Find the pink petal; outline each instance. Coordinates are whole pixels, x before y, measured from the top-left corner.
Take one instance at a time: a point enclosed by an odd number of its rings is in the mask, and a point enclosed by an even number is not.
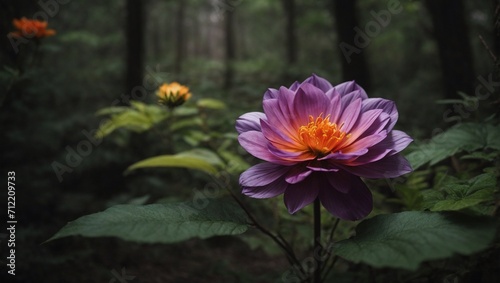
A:
[[[384,130],[377,134],[368,136],[357,140],[347,147],[346,147],[341,150],[347,153],[352,152],[358,152],[363,149],[367,149],[379,143],[387,137],[387,134],[385,130]]]
[[[299,82],[295,81],[289,88],[290,90],[295,91],[299,88],[300,84]]]
[[[372,126],[372,125],[382,113],[382,110],[378,109],[373,109],[375,110],[369,110],[365,112],[362,111],[360,117],[350,133],[351,135],[349,138],[350,141],[354,141],[360,136],[368,129]]]
[[[319,160],[349,160],[363,155],[367,153],[369,149],[364,148],[360,148],[358,151],[350,152],[345,153],[341,151],[331,153],[323,157],[318,159]]]
[[[365,164],[357,166],[353,166],[337,165],[341,168],[348,172],[361,177],[368,178],[395,178],[413,171],[408,161],[400,154],[395,154],[397,155],[387,156],[375,162]]]
[[[268,185],[284,175],[292,169],[291,167],[265,162],[266,163],[261,163],[251,167],[241,174],[239,181],[240,185],[244,187],[256,187]]]
[[[330,82],[329,82],[325,79],[315,74],[313,74],[313,75],[305,80],[304,81],[303,83],[309,83],[320,89],[324,92],[326,92],[331,89],[333,88],[333,87]]]
[[[332,89],[326,93],[327,96],[330,101],[330,102],[326,111],[326,115],[330,115],[330,121],[334,122],[338,121],[341,115],[342,106],[340,94],[334,89]]]
[[[241,146],[248,152],[252,155],[260,159],[273,163],[284,165],[290,165],[291,162],[284,160],[278,158],[271,153],[268,148],[268,142],[263,135],[262,132],[254,131],[249,131],[243,133],[239,135],[238,140]]]
[[[247,196],[260,199],[265,198],[270,198],[275,197],[281,194],[283,194],[289,185],[283,178],[280,178],[267,185],[258,187],[242,187],[242,193]]]
[[[377,145],[375,146],[370,148],[367,153],[353,160],[350,160],[347,164],[350,166],[358,166],[363,165],[369,163],[375,162],[383,158],[388,155],[391,150],[386,148],[378,148]],[[374,148],[377,147],[376,149]]]
[[[305,161],[312,160],[316,158],[316,156],[312,154],[308,151],[297,151],[285,150],[277,148],[276,146],[269,142],[268,147],[269,152],[277,158],[283,161],[286,161],[288,165],[294,164]]]
[[[265,120],[266,118],[265,114],[260,112],[250,112],[245,114],[244,114],[237,119],[236,124],[236,129],[240,134],[244,132],[251,131],[261,131],[260,120],[261,119]]]
[[[362,100],[367,98],[364,98],[359,90],[356,90],[352,92],[344,95],[342,96],[342,100],[341,100],[343,105],[348,105],[354,102],[355,100],[360,99]]]
[[[407,147],[409,143],[413,141],[408,135],[401,131],[393,130],[389,134],[384,140],[370,148],[367,154],[364,155],[349,163],[350,166],[355,166],[373,162],[377,161],[388,155],[393,155],[398,153]]]
[[[349,192],[352,186],[351,183],[351,174],[345,172],[345,171],[342,170],[335,173],[326,175],[328,182],[333,187],[340,192],[345,193]]]
[[[279,131],[282,130],[286,130],[283,128],[273,127],[266,121],[262,120],[261,122],[262,132],[265,138],[269,141],[276,147],[284,150],[293,151],[297,151],[303,148],[304,146],[296,141],[294,136],[293,138]]]
[[[286,176],[285,177],[286,182],[290,184],[295,184],[302,181],[309,176],[312,172],[311,170],[304,166],[296,166],[289,170]]]
[[[342,96],[344,96],[355,91],[359,91],[360,98],[363,99],[367,99],[368,97],[364,89],[353,81],[349,81],[340,84],[334,87]]]
[[[330,102],[324,92],[312,85],[307,83],[303,83],[296,92],[295,97],[293,102],[294,110],[296,117],[288,117],[289,119],[292,118],[297,121],[299,125],[307,125],[309,121],[309,116],[311,116],[315,119],[317,117],[321,114],[326,115],[326,111],[328,106],[329,106]]]
[[[413,140],[412,138],[405,133],[401,131],[397,130],[392,130],[389,135],[387,139],[378,144],[381,146],[387,148],[391,148],[391,154],[395,154],[400,152],[408,146]]]
[[[375,121],[357,138],[359,139],[368,136],[380,133],[383,129],[387,132],[388,132],[387,128],[389,128],[387,126],[390,121],[390,117],[387,113],[383,112],[381,112],[379,117],[376,117]]]
[[[331,162],[330,162],[327,160],[322,161],[318,160],[316,160],[309,162],[306,167],[313,171],[322,172],[336,172],[340,170]]]
[[[295,122],[295,120],[290,118],[296,116],[292,111],[292,106],[294,95],[294,93],[285,88],[280,88],[280,92],[279,99],[271,99],[263,101],[263,106],[269,125],[278,126],[283,133],[289,136],[293,136],[297,135],[298,126]]]
[[[293,214],[307,205],[313,202],[318,196],[320,183],[316,175],[312,175],[304,181],[296,184],[289,185],[286,190],[284,194],[284,202],[289,212],[289,213]]]
[[[359,117],[361,109],[361,99],[356,99],[356,100],[351,103],[352,104],[347,105],[337,123],[339,126],[343,124],[342,131],[349,133],[354,125],[357,121]],[[344,105],[346,104],[341,103]]]
[[[362,106],[362,111],[366,111],[376,109],[380,109],[382,110],[390,116],[390,121],[389,126],[387,129],[388,131],[392,129],[396,123],[398,119],[398,112],[396,106],[394,102],[390,100],[378,98],[370,98],[365,100],[364,99]]]
[[[285,123],[291,127],[291,132],[296,135],[296,132],[300,126],[294,117],[298,116],[295,112],[294,107],[295,92],[289,90],[281,86],[280,91],[281,95],[281,99],[279,99],[278,104],[279,108],[283,114],[283,120],[279,123]]]
[[[271,99],[275,99],[278,98],[278,90],[271,88],[269,88],[264,94],[263,100]]]
[[[320,189],[319,198],[324,207],[333,215],[345,220],[351,220],[353,221],[361,219],[367,216],[371,211],[373,207],[373,203],[372,194],[360,178],[346,173],[341,174],[336,173],[334,177],[330,178],[329,181],[335,188],[331,187],[324,187]]]

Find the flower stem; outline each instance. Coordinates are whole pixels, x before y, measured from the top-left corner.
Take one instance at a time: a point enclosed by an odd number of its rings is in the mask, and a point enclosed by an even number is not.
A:
[[[244,211],[247,215],[252,223],[255,227],[273,240],[276,244],[282,248],[285,253],[290,264],[297,266],[301,269],[300,263],[291,247],[287,241],[279,234],[276,236],[259,223],[248,209],[242,202],[242,201],[238,199],[230,189],[227,189],[231,196],[236,202]],[[302,272],[304,270],[299,270]]]
[[[326,249],[327,255],[325,260],[324,261],[325,265],[323,269],[324,273],[323,278],[323,280],[325,280],[335,264],[338,258],[339,257],[335,256],[334,257],[331,263],[327,266],[327,264],[330,259],[332,255],[333,236],[336,229],[337,228],[341,218],[337,218],[335,221],[330,233],[327,244],[328,245]]]
[[[334,256],[328,267],[325,269],[326,271],[324,275],[323,276],[323,280],[327,280],[326,279],[331,271],[332,271],[334,266],[336,263],[338,259],[338,258],[335,254]]]
[[[314,202],[314,246],[313,255],[322,255],[321,236],[321,215],[320,202],[318,197]],[[313,283],[321,283],[321,273],[322,269],[321,262],[322,264],[321,258],[315,256],[316,263],[316,267],[314,271],[314,278]]]

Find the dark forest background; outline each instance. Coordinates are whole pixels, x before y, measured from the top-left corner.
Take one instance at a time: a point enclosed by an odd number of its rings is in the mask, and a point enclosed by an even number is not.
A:
[[[124,271],[136,277],[129,282],[278,282],[287,265],[280,255],[265,252],[233,238],[217,237],[205,241],[193,240],[173,245],[144,245],[111,238],[87,238],[73,237],[42,244],[67,222],[119,203],[132,203],[147,194],[149,203],[168,194],[173,197],[190,194],[182,189],[201,185],[182,170],[163,171],[156,175],[137,174],[123,175],[123,171],[132,163],[158,153],[154,135],[116,135],[93,147],[91,153],[58,177],[54,163],[66,164],[69,155],[83,139],[87,141],[102,120],[94,114],[101,108],[116,105],[128,105],[130,99],[154,103],[153,92],[161,83],[177,81],[190,87],[194,99],[215,98],[226,102],[227,110],[216,113],[217,127],[229,132],[233,131],[235,118],[246,112],[260,110],[262,95],[268,87],[288,86],[315,73],[336,84],[348,80],[356,80],[372,96],[395,100],[400,114],[397,127],[417,139],[429,138],[438,130],[466,121],[480,121],[482,114],[498,111],[498,100],[479,101],[478,110],[468,111],[435,101],[444,100],[453,101],[476,95],[477,87],[489,80],[491,89],[497,87],[496,56],[500,56],[500,30],[497,1],[447,0],[398,1],[394,0],[199,0],[19,1],[0,0],[0,101],[2,172],[15,171],[17,178],[17,275],[13,277],[2,272],[1,282],[120,282],[115,275]],[[46,19],[57,34],[43,39],[37,47],[30,43],[14,46],[6,35],[13,30],[12,19],[35,16]],[[5,267],[6,232],[0,232],[1,252],[0,264]]]

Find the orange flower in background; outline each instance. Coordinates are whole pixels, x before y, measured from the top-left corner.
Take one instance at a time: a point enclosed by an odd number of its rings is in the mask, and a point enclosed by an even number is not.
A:
[[[48,22],[44,21],[35,20],[24,18],[18,19],[14,19],[13,24],[17,30],[8,34],[11,36],[17,38],[23,37],[30,38],[34,37],[37,38],[42,38],[54,35],[56,34],[56,31],[52,29],[47,29]]]
[[[190,94],[189,88],[176,82],[173,82],[169,84],[165,83],[159,87],[156,93],[159,99],[159,103],[167,106],[171,108],[176,107],[181,105],[185,102],[191,97],[191,92]]]

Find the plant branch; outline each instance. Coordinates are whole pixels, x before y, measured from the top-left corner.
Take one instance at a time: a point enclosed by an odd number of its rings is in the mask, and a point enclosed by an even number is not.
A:
[[[325,274],[324,274],[322,279],[325,280],[327,279],[327,277],[333,268],[335,264],[338,259],[338,256],[335,255],[333,258],[333,259],[330,264],[325,270],[326,270]]]
[[[497,63],[497,58],[490,48],[489,47],[489,46],[485,41],[481,35],[478,36],[481,42],[485,48],[488,52],[492,59],[493,59],[494,63]]]
[[[334,233],[336,230],[340,221],[340,218],[337,218],[334,223],[333,227],[331,228],[330,233],[328,239],[328,247],[326,251],[327,252],[327,256],[325,260],[325,264],[326,263],[330,260],[332,254],[331,250],[331,246],[333,242],[333,237]],[[325,273],[323,277],[323,280],[326,280],[326,278],[329,273],[333,267],[336,261],[337,261],[337,257],[335,255],[331,263],[328,267],[324,269],[325,271]]]
[[[335,221],[333,226],[331,230],[329,235],[328,242],[330,244],[332,242],[334,233],[340,221],[340,218],[337,218]]]
[[[262,232],[273,240],[277,245],[281,247],[287,256],[288,261],[289,260],[290,264],[299,266],[300,269],[301,267],[300,263],[295,254],[288,243],[280,236],[278,237],[276,236],[260,224],[246,207],[234,194],[229,188],[228,191],[232,197],[237,203],[244,211],[247,215],[254,226]]]
[[[316,267],[314,271],[314,283],[321,283],[321,275],[322,267],[321,263],[322,263],[321,259],[315,255],[322,255],[321,234],[321,210],[319,198],[314,201],[314,247],[313,254],[315,258],[316,262]]]

